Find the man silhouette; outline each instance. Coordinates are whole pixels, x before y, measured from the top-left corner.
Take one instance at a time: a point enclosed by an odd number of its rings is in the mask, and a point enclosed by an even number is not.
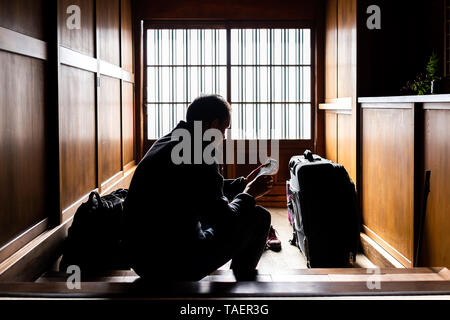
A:
[[[265,208],[255,205],[255,199],[269,192],[273,185],[273,177],[263,175],[256,178],[257,169],[246,177],[229,180],[223,178],[216,163],[209,164],[202,158],[206,143],[201,144],[201,163],[194,162],[177,164],[173,161],[173,149],[179,142],[176,133],[183,129],[190,133],[192,141],[195,125],[200,120],[202,133],[209,129],[220,130],[220,140],[224,138],[226,129],[230,126],[230,105],[219,95],[206,95],[195,99],[188,107],[185,121],[181,121],[173,131],[156,141],[140,162],[133,176],[124,205],[125,219],[125,231],[124,244],[132,267],[143,280],[160,280],[195,281],[201,279],[231,260],[231,268],[237,280],[255,280],[257,274],[256,267],[265,247],[271,222],[270,213]],[[192,147],[191,158],[195,159],[195,152],[200,152]],[[214,141],[216,145],[222,141]]]

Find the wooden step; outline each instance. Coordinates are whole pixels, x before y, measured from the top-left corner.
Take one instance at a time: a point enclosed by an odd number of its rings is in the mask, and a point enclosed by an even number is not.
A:
[[[363,281],[314,281],[292,282],[214,282],[208,281],[172,283],[167,281],[162,283],[145,283],[139,280],[131,283],[91,282],[81,282],[81,289],[69,289],[66,282],[50,282],[40,283],[32,282],[0,283],[0,297],[62,298],[104,298],[111,299],[115,298],[166,299],[201,298],[225,298],[230,297],[234,298],[249,297],[257,298],[270,297],[326,297],[349,296],[383,296],[444,295],[450,297],[450,281],[446,280],[434,281],[391,281],[381,282],[379,287],[372,287]]]
[[[92,274],[88,276],[84,276],[82,279],[83,282],[121,282],[126,283],[133,282],[140,278],[133,270],[112,270],[110,271],[106,271],[99,274]],[[66,281],[70,275],[66,272],[54,271],[48,271],[35,281],[39,283],[44,282],[62,282]]]
[[[399,269],[395,268],[373,269],[350,268],[346,269],[303,269],[281,270],[268,273],[260,269],[258,281],[252,282],[236,282],[231,270],[219,270],[197,282],[171,282],[169,278],[159,282],[143,282],[133,270],[115,270],[85,277],[81,283],[81,289],[70,289],[66,282],[69,275],[63,272],[50,271],[41,276],[36,282],[20,282],[0,283],[0,297],[80,298],[140,298],[153,299],[198,297],[202,298],[245,297],[305,297],[350,296],[445,295],[450,297],[450,271],[446,268],[425,268]]]
[[[450,280],[450,271],[446,268],[416,268],[408,269],[404,268],[400,269],[396,268],[370,269],[354,268],[344,268],[340,269],[290,269],[267,273],[260,269],[257,281],[262,282],[357,282],[378,281],[382,282],[419,281],[441,281]],[[133,283],[140,279],[138,275],[132,270],[114,270],[95,275],[91,275],[81,278],[83,282]],[[236,282],[232,270],[217,270],[212,274],[202,279],[201,282]],[[49,271],[35,281],[39,283],[52,282],[65,282],[70,275],[64,272]]]

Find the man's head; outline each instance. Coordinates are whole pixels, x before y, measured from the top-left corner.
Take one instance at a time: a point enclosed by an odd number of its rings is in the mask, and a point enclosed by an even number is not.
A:
[[[186,119],[187,123],[193,124],[196,121],[201,121],[203,126],[203,131],[211,128],[220,130],[224,136],[225,134],[225,130],[230,126],[231,110],[229,103],[224,98],[219,95],[212,94],[210,95],[203,95],[195,99],[187,108]]]

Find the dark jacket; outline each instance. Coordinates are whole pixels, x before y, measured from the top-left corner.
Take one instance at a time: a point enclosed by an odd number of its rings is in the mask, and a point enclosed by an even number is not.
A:
[[[177,261],[182,256],[188,259],[189,253],[189,247],[194,246],[200,241],[207,241],[208,238],[226,230],[226,226],[240,215],[250,211],[255,207],[255,201],[253,197],[247,194],[241,193],[245,187],[245,182],[243,177],[233,180],[227,180],[221,175],[217,164],[174,164],[171,158],[172,149],[179,141],[171,141],[173,131],[155,142],[139,164],[132,179],[127,197],[124,204],[125,220],[125,247],[129,254],[133,266],[151,265],[156,268],[163,267],[173,262],[173,251],[177,252]],[[174,130],[182,128],[192,133],[194,128],[182,120]]]

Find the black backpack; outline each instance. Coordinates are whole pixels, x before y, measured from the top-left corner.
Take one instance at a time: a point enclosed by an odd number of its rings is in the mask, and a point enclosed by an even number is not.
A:
[[[129,265],[126,261],[122,244],[123,208],[123,203],[128,191],[127,189],[119,189],[101,198],[97,192],[91,192],[88,201],[81,204],[74,215],[73,222],[68,231],[68,236],[64,242],[63,255],[59,267],[60,271],[66,271],[68,266],[75,265],[79,267],[82,273],[93,273],[107,270],[122,269],[129,269]]]

